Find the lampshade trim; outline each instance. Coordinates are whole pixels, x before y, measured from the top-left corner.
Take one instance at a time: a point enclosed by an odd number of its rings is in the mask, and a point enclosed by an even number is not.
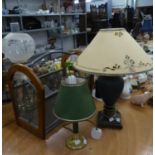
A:
[[[115,65],[110,68],[111,67],[107,67],[103,68],[103,70],[105,73],[108,69],[111,70],[116,71],[114,70],[120,69],[120,65],[116,64]]]
[[[115,36],[121,37],[123,34],[120,30],[119,32],[115,32]]]
[[[124,28],[104,28],[106,29],[101,29],[98,31],[105,31],[103,32],[114,31],[120,31],[125,30],[126,32],[126,29]]]
[[[130,72],[132,72],[132,74],[137,71],[134,69],[137,68],[145,66],[146,67],[147,66],[151,66],[152,64],[147,62],[147,63],[141,61],[136,65],[135,66],[135,61],[131,58],[129,57],[131,56],[125,55],[125,60],[122,62],[126,65],[125,69],[129,69]],[[113,71],[118,70],[122,68],[120,65],[116,64],[111,67],[104,67],[102,71],[104,72],[108,72],[106,71],[109,70]],[[92,71],[92,69],[96,71],[101,71],[98,69],[85,67],[81,65],[78,65],[78,59],[76,63],[74,64],[76,65],[87,69],[91,69]]]
[[[134,67],[135,61],[134,60],[129,57],[131,56],[125,55],[125,59],[123,63],[124,63],[124,65],[128,66],[124,68],[128,68],[130,71],[131,72],[135,72],[135,65]]]
[[[84,121],[89,119],[94,116],[97,111],[95,110],[92,114],[87,117],[80,119],[76,120],[66,119],[60,117],[56,114],[54,110],[53,111],[53,115],[54,113],[55,117],[61,120],[71,122],[75,122]]]
[[[124,64],[125,64],[132,67],[133,65],[134,67],[135,61],[134,60],[129,57],[131,56],[126,55],[125,57]]]
[[[132,58],[131,60],[129,56],[124,57],[127,59],[123,61],[125,62],[123,63],[127,66],[124,68],[128,69],[127,68],[132,72],[137,72],[135,71],[135,67],[138,68],[143,66],[147,67],[145,66],[149,66],[153,65],[150,63],[145,63],[141,61],[139,62],[137,66],[135,64],[134,66],[135,62]],[[111,67],[107,67],[103,68],[103,72],[106,72],[108,69],[114,71],[122,68],[121,67],[121,66],[117,64],[115,64],[115,65]]]
[[[74,67],[78,70],[80,70],[88,74],[93,74],[107,76],[123,76],[127,75],[136,74],[147,72],[152,70],[153,68],[154,67],[149,68],[146,70],[144,70],[136,72],[122,73],[118,73],[120,74],[116,73],[117,74],[112,73],[113,74],[107,73],[109,74],[102,72],[100,71],[102,70],[91,68],[90,68],[80,65],[78,65],[77,61],[75,64],[74,62]],[[149,66],[147,65],[152,66],[152,64],[148,63],[144,63],[140,61],[139,64],[139,66]],[[84,68],[88,70],[83,70]],[[115,65],[117,65],[116,63]],[[131,69],[130,70],[131,72]],[[89,70],[91,71],[88,71]],[[92,71],[93,70],[95,71]]]
[[[139,66],[151,66],[153,64],[149,63],[145,63],[141,61],[139,62]]]

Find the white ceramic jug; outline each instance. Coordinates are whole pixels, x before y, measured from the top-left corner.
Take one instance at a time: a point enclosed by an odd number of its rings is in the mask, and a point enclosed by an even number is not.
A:
[[[121,96],[121,98],[126,99],[130,99],[131,96],[129,95],[131,95],[132,87],[130,80],[131,77],[127,76],[123,78],[124,80],[124,86]]]

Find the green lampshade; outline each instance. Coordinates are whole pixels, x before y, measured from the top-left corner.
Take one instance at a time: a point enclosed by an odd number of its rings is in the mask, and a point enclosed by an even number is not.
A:
[[[69,121],[78,121],[85,120],[91,117],[95,113],[96,109],[94,102],[87,84],[86,80],[84,79],[77,78],[77,83],[75,84],[68,84],[66,80],[62,80],[59,92],[56,103],[54,109],[54,113],[56,116],[58,118],[62,120]]]

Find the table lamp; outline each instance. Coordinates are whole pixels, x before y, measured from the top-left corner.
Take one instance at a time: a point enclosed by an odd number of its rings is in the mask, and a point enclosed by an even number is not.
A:
[[[95,114],[96,110],[95,105],[86,81],[85,79],[79,78],[76,79],[76,83],[72,84],[68,82],[67,78],[63,80],[62,80],[55,106],[54,107],[54,113],[57,118],[61,120],[72,122],[73,122],[73,132],[74,134],[69,137],[66,141],[66,144],[68,148],[73,149],[80,149],[87,145],[87,141],[84,136],[80,135],[79,133],[78,122],[81,121],[86,120],[93,116]]]
[[[123,88],[124,82],[121,76],[143,72],[148,71],[152,69],[152,61],[146,53],[132,37],[124,28],[110,28],[108,29],[101,29],[94,38],[91,42],[79,57],[74,65],[75,68],[84,72],[100,75],[96,82],[96,96],[102,98],[105,104],[103,110],[98,112],[97,126],[100,128],[106,128],[104,127],[113,128],[122,128],[121,117],[120,112],[117,111],[115,107],[115,103],[121,94]]]

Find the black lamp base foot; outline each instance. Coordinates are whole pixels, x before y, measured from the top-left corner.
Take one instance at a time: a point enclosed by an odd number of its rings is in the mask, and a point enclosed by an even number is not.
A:
[[[111,128],[118,129],[122,129],[121,116],[120,112],[117,111],[114,115],[113,117],[109,118],[108,117],[104,115],[103,111],[99,111],[98,113],[97,120],[97,127],[100,128]]]

